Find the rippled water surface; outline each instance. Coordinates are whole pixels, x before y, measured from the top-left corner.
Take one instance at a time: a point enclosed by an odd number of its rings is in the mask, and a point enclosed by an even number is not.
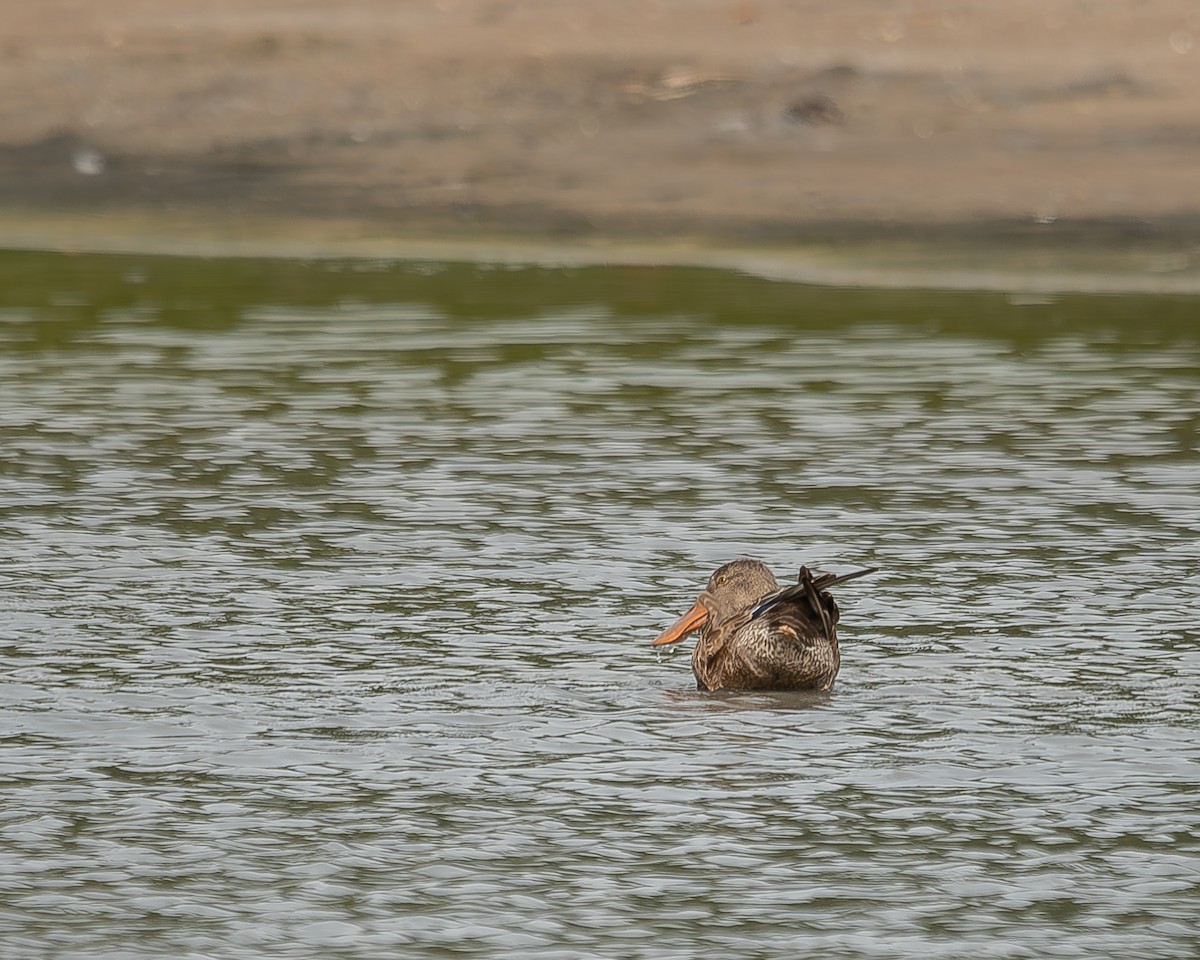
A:
[[[820,290],[696,270],[500,270],[431,264],[306,264],[0,255],[0,956],[11,957],[1037,958],[1196,957],[1200,951],[1200,653],[1200,303]],[[657,661],[647,641],[686,608],[714,566],[739,555],[759,556],[788,578],[802,562],[827,571],[879,565],[880,574],[841,587],[843,670],[832,694],[697,694],[684,650]]]

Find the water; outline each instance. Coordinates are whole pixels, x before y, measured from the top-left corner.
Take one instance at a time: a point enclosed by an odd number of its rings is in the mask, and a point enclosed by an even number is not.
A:
[[[1200,733],[1196,691],[1200,676],[1200,332],[1196,302],[818,290],[694,270],[501,270],[432,264],[305,264],[0,255],[0,733],[0,957],[808,957],[1194,957],[1200,949]],[[764,559],[779,572],[879,565],[879,575],[841,587],[843,670],[833,694],[697,694],[684,651],[658,662],[647,641],[688,606],[713,567],[743,553]]]

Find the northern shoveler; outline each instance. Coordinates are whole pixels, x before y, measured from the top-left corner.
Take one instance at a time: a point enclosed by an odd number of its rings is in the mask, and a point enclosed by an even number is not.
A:
[[[716,570],[690,610],[652,642],[655,646],[676,643],[698,629],[700,633],[692,657],[692,667],[699,690],[742,690],[829,689],[840,670],[840,654],[836,632],[840,609],[826,588],[874,572],[874,568],[842,575],[826,574],[815,576],[805,567],[801,567],[797,584],[781,588],[768,566],[757,560],[737,559]]]

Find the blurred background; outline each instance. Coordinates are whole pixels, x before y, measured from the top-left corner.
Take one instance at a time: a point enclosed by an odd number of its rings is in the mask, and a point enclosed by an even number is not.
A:
[[[561,0],[438,2],[227,0],[8,1],[0,44],[0,958],[689,960],[700,955],[779,960],[1078,960],[1199,957],[1200,847],[1200,263],[1200,10],[1193,1]],[[657,659],[648,641],[689,606],[715,567],[744,554],[776,572],[879,570],[836,591],[843,666],[834,691],[697,692],[686,652]]]
[[[432,2],[264,0],[118,0],[103,4],[50,0],[7,10],[0,78],[7,93],[0,124],[0,202],[11,234],[63,213],[110,214],[100,232],[129,231],[140,213],[218,219],[218,235],[301,233],[319,243],[341,235],[636,239],[697,238],[723,245],[929,239],[948,249],[993,241],[1126,250],[1151,246],[1161,255],[1140,265],[1155,274],[1192,272],[1200,206],[1200,136],[1195,97],[1200,85],[1200,10],[1185,0],[1022,0],[998,5],[949,0],[867,0],[838,6],[804,0],[443,0]]]

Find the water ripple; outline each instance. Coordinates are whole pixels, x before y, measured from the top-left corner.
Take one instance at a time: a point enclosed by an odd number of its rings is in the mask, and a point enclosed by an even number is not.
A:
[[[761,287],[764,315],[708,316],[681,289],[678,309],[627,310],[596,294],[630,278],[561,280],[590,287],[507,318],[471,319],[418,298],[316,304],[246,298],[230,323],[177,322],[149,267],[137,308],[109,305],[68,336],[54,307],[14,306],[5,315],[0,412],[4,601],[1,607],[0,952],[17,956],[527,956],[531,958],[749,956],[1065,958],[1195,956],[1198,880],[1200,525],[1195,410],[1200,408],[1200,353],[1194,341],[1119,340],[1068,324],[1027,341],[888,318],[881,306],[817,326],[770,311],[778,290]],[[645,642],[687,605],[713,566],[738,554],[758,555],[783,573],[878,564],[880,574],[842,590],[844,669],[832,694],[697,694],[684,652],[656,658]],[[495,276],[453,273],[456,289],[494,290]],[[924,310],[917,294],[897,296],[897,317]]]

